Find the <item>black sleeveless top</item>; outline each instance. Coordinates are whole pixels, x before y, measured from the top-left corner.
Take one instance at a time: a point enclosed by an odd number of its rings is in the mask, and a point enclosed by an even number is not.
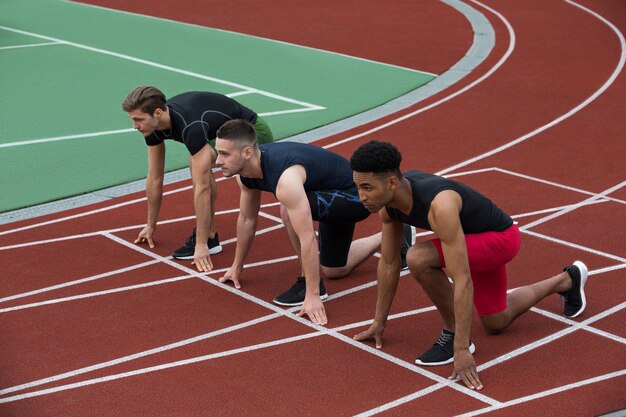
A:
[[[337,190],[343,190],[354,187],[352,172],[347,159],[340,155],[317,146],[294,142],[275,142],[260,145],[261,159],[261,167],[263,174],[263,178],[248,178],[240,176],[241,182],[248,188],[271,192],[275,194],[279,178],[286,169],[294,165],[301,165],[305,168],[307,176],[304,185],[305,191]]]
[[[413,199],[413,205],[409,216],[404,215],[401,211],[393,208],[386,208],[388,215],[392,218],[422,229],[432,230],[428,221],[428,214],[431,203],[438,193],[445,190],[454,190],[462,197],[462,209],[460,215],[461,224],[465,234],[479,233],[489,231],[501,232],[509,228],[513,223],[512,218],[496,206],[492,201],[468,186],[439,176],[418,171],[408,171],[402,175],[411,183]]]

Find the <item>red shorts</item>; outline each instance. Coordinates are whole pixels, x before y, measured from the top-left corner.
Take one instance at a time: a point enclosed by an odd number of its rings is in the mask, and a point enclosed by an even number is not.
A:
[[[521,242],[519,228],[514,224],[503,232],[488,232],[465,235],[471,277],[473,285],[474,303],[479,316],[486,316],[506,310],[507,286],[506,264],[514,258],[519,250]],[[437,249],[442,267],[446,267],[440,239],[432,239],[433,243]]]

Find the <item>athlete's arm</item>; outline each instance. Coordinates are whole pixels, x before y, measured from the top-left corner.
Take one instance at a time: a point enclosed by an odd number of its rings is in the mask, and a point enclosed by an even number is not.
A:
[[[157,223],[162,201],[164,176],[165,156],[165,143],[159,144],[147,147],[148,153],[148,174],[146,180],[146,193],[148,206],[147,209],[147,220],[146,225],[140,233],[134,243],[142,243],[147,242],[150,248],[154,248],[154,241],[153,237],[157,227]]]
[[[251,248],[257,225],[258,215],[260,209],[261,195],[261,190],[249,189],[242,184],[238,175],[237,180],[240,187],[240,210],[237,222],[237,241],[235,253],[235,257],[233,263],[226,273],[218,280],[221,282],[232,281],[236,288],[240,288],[239,275],[243,269],[244,263],[248,253]]]
[[[291,223],[300,243],[302,268],[304,272],[306,281],[306,293],[304,302],[298,316],[307,314],[310,320],[316,324],[325,325],[327,321],[325,310],[320,298],[319,287],[320,278],[319,267],[318,247],[313,225],[312,215],[304,187],[306,179],[306,171],[302,165],[293,165],[283,172],[277,184],[276,197],[286,209]]]
[[[454,356],[454,370],[453,377],[459,376],[469,388],[481,389],[482,387],[473,357],[469,351],[471,327],[473,310],[473,288],[471,278],[465,238],[460,218],[460,214],[462,207],[462,199],[456,191],[446,190],[439,193],[432,201],[428,216],[428,220],[433,232],[441,240],[442,248],[448,274],[454,283],[454,303],[455,325]]]
[[[211,261],[207,242],[210,227],[213,221],[212,198],[212,190],[216,185],[213,173],[211,169],[213,162],[216,158],[215,150],[207,143],[197,152],[190,159],[190,165],[193,184],[194,200],[194,204],[196,216],[196,243],[193,262],[199,272],[207,272],[213,269],[212,261]]]
[[[382,223],[381,254],[377,269],[377,285],[378,293],[375,316],[372,324],[369,329],[356,335],[354,340],[362,340],[374,338],[377,349],[382,347],[382,335],[385,329],[391,305],[396,293],[401,267],[401,257],[400,259],[403,230],[403,224],[395,219],[391,219],[384,207],[379,213]]]

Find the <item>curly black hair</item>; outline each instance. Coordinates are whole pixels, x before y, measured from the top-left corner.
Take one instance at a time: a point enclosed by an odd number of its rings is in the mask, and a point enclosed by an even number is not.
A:
[[[370,141],[360,146],[353,154],[350,160],[350,166],[353,171],[360,172],[372,172],[376,174],[385,173],[392,173],[397,176],[401,176],[400,169],[400,165],[402,158],[401,154],[395,146],[388,142]]]

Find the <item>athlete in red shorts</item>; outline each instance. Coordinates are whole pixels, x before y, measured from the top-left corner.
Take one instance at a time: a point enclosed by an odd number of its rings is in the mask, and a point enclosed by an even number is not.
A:
[[[437,308],[443,320],[443,331],[434,346],[415,360],[418,365],[441,365],[454,362],[453,378],[460,377],[468,388],[482,389],[473,355],[475,348],[470,339],[473,303],[484,327],[489,333],[496,334],[502,331],[518,316],[550,294],[560,293],[565,299],[564,316],[575,317],[582,313],[586,305],[584,286],[588,273],[587,268],[580,260],[565,268],[564,272],[545,280],[518,289],[507,295],[506,264],[514,258],[520,248],[520,233],[511,218],[487,198],[466,185],[419,171],[400,172],[401,154],[395,147],[388,143],[372,141],[363,145],[355,151],[350,162],[361,201],[370,212],[378,212],[382,221],[381,257],[378,267],[378,296],[375,318],[369,329],[354,336],[358,340],[374,338],[377,348],[382,347],[382,336],[397,287],[400,269],[400,248],[403,231],[403,223],[434,232],[435,239],[417,243],[407,252],[407,262],[410,270]]]

